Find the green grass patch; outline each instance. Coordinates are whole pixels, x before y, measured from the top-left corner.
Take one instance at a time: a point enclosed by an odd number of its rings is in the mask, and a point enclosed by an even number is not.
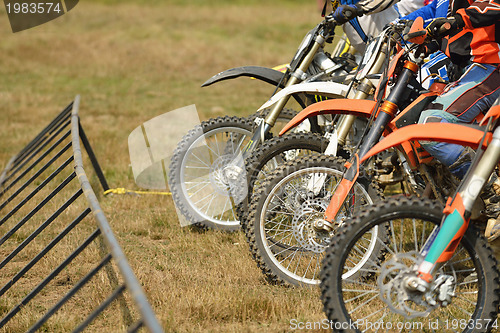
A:
[[[315,2],[294,1],[192,0],[149,1],[115,0],[83,0],[68,14],[44,25],[16,34],[11,33],[4,9],[0,9],[4,24],[0,25],[2,65],[0,69],[0,170],[4,167],[12,155],[18,152],[77,95],[81,94],[80,117],[84,128],[111,187],[121,187],[140,190],[133,182],[127,143],[128,135],[137,127],[156,116],[187,105],[196,104],[201,119],[225,115],[248,116],[267,100],[274,88],[256,80],[242,78],[201,89],[201,84],[220,71],[237,66],[258,65],[270,67],[289,62],[304,35],[321,20]],[[317,289],[302,290],[268,285],[249,253],[245,238],[241,232],[229,234],[214,231],[198,232],[193,229],[180,227],[171,198],[163,196],[112,195],[100,198],[102,206],[165,331],[186,332],[281,332],[288,331],[290,319],[299,318],[318,321],[324,317]],[[22,325],[27,325],[38,313],[27,314]],[[3,297],[0,310],[4,311],[9,303]],[[54,330],[67,326],[54,322]],[[90,331],[107,331],[98,325]]]

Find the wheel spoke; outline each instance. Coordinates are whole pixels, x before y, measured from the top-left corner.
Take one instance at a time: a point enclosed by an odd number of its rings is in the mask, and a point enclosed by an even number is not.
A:
[[[189,193],[188,192],[189,198],[194,198],[196,195],[198,193],[208,186],[212,184],[210,183],[203,183],[204,185],[195,192],[193,193]],[[200,201],[196,202],[193,204],[195,205]],[[212,193],[213,195],[213,192]]]
[[[191,182],[186,182],[186,184],[195,184],[188,188],[186,188],[186,190],[188,193],[192,191],[194,189],[199,186],[203,185],[197,192],[191,193],[190,194],[190,196],[192,196],[194,195],[204,188],[209,185],[211,185],[211,182],[209,181],[205,181],[207,182],[197,182],[199,183]]]
[[[359,305],[357,307],[347,313],[351,314],[355,312],[359,309],[363,307],[367,304],[371,302],[373,300],[379,297],[377,296],[379,295],[375,295]]]
[[[397,244],[396,240],[395,231],[394,225],[392,219],[390,222],[390,228],[391,232],[392,242],[394,249],[394,254],[398,254],[399,252],[398,247],[397,249]]]
[[[210,165],[204,161],[193,152],[192,151],[190,157],[194,157],[198,160],[204,165],[206,169],[210,169]],[[189,168],[189,166],[186,166],[186,168]]]
[[[415,252],[419,252],[418,244],[418,240],[416,224],[416,221],[413,217],[412,222],[413,232],[414,246],[414,250]]]

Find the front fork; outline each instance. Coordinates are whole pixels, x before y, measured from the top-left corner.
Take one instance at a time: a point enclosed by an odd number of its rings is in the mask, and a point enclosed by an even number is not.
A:
[[[341,207],[346,200],[356,181],[359,175],[359,161],[379,140],[383,133],[387,125],[394,117],[398,110],[398,105],[405,93],[407,86],[412,78],[418,70],[418,65],[408,60],[404,65],[404,69],[399,78],[398,83],[392,90],[388,97],[382,104],[377,117],[361,146],[359,152],[352,157],[350,161],[346,163],[347,170],[344,174],[343,178],[335,190],[324,215],[324,220],[330,224],[335,223],[335,219]]]
[[[282,98],[275,104],[270,112],[263,122],[258,126],[250,141],[243,151],[243,157],[246,158],[259,144],[265,140],[265,136],[269,133],[279,116],[282,110],[291,97],[289,95]],[[311,64],[317,52],[325,43],[325,39],[322,35],[318,35],[313,46],[295,72],[291,74],[285,86],[286,87],[296,84],[302,81],[305,76],[305,73]]]
[[[427,282],[432,281],[434,274],[445,262],[451,258],[467,229],[473,207],[476,200],[482,191],[490,176],[493,172],[500,158],[500,127],[494,131],[492,140],[487,149],[479,156],[479,160],[476,164],[471,166],[472,171],[462,183],[459,188],[455,197],[449,198],[444,211],[445,216],[442,225],[433,232],[422,249],[421,256],[425,259],[420,265],[418,269],[418,276]]]
[[[274,125],[280,113],[290,98],[289,94],[278,101],[274,106],[264,121],[260,123],[252,138],[243,151],[244,158],[257,147],[265,138]],[[305,72],[309,67],[319,49],[325,44],[324,38],[321,35],[317,37],[316,42],[311,50],[303,61],[300,67],[290,77],[285,86],[285,88],[301,82]],[[337,131],[338,143],[343,146],[348,134],[356,117],[352,115],[343,115]],[[371,91],[374,87],[370,80],[364,78],[361,82],[353,99],[365,99],[370,95]],[[367,75],[378,73],[383,65],[386,55],[385,48],[381,46],[381,50],[374,64]]]

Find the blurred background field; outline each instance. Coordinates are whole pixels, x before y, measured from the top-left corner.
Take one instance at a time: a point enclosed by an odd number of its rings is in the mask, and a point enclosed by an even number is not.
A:
[[[270,95],[274,87],[246,78],[228,81],[206,88],[199,88],[202,83],[216,73],[232,67],[247,65],[275,66],[289,61],[305,33],[321,20],[316,1],[171,0],[163,1],[85,0],[66,15],[41,26],[15,34],[11,33],[4,7],[0,8],[0,58],[0,170],[4,168],[9,158],[23,147],[79,93],[82,98],[80,113],[82,123],[111,187],[138,189],[133,180],[127,146],[128,134],[138,126],[156,116],[187,105],[196,104],[201,120],[224,115],[250,116]],[[179,226],[170,196],[120,196],[100,197],[101,204],[145,291],[165,331],[186,332],[291,332],[290,321],[312,322],[324,319],[318,290],[285,288],[268,285],[250,256],[243,233],[200,232]]]

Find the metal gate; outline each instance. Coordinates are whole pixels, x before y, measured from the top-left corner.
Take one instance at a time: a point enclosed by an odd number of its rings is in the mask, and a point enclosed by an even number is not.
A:
[[[71,331],[79,332],[85,330],[102,332],[127,331],[133,332],[143,328],[151,332],[163,332],[139,282],[135,276],[102,211],[93,188],[100,185],[105,191],[109,188],[79,120],[79,95],[57,117],[22,150],[9,161],[6,168],[0,175],[0,331],[16,332],[41,330],[50,332]],[[87,176],[86,170],[93,170],[92,175]]]

